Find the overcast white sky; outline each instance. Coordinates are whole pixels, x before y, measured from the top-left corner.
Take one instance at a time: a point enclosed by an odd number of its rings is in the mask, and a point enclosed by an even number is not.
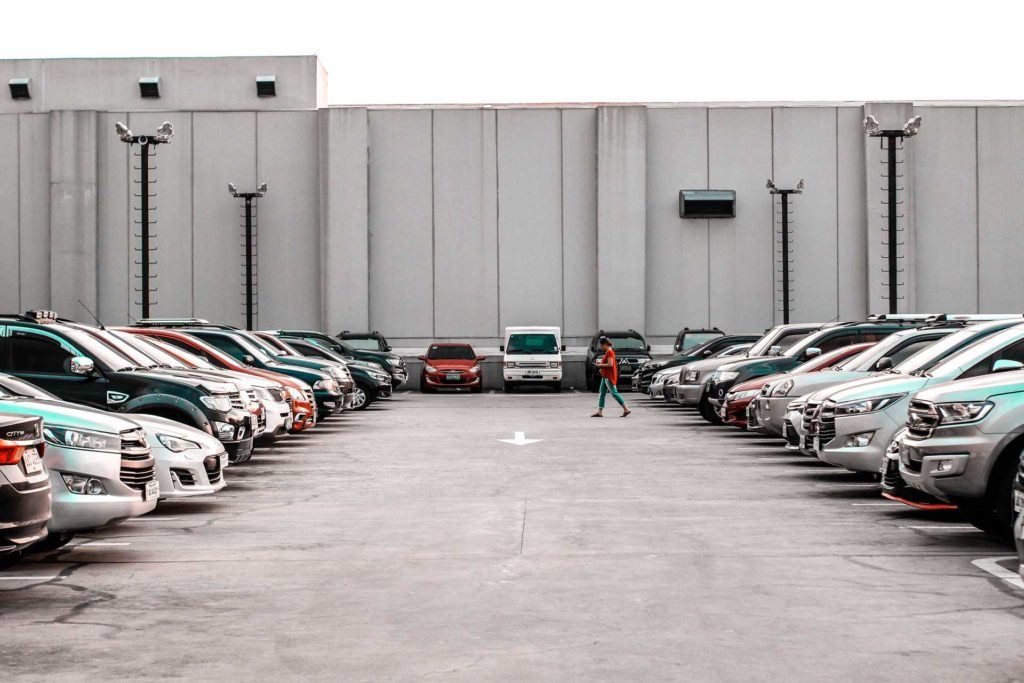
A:
[[[303,0],[141,3],[92,0],[29,2],[4,2],[0,57],[196,56],[318,53],[328,70],[330,103],[500,103],[507,102],[1020,99],[1024,93],[1021,74],[1024,2],[983,0],[967,2],[871,2],[709,0],[705,2],[478,0],[311,2]],[[161,27],[145,28],[159,18]]]

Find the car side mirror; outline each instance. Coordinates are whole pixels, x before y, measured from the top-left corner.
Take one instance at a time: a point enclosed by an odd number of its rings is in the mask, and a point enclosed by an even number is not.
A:
[[[713,352],[709,349],[703,351],[703,355],[706,356],[710,356],[712,353]]]
[[[650,352],[651,351],[651,347],[648,343],[648,345],[646,345],[646,351]]]
[[[499,350],[500,352],[504,352],[505,350],[505,344],[504,346],[503,344],[499,346]]]
[[[768,353],[769,356],[778,356],[782,354],[782,347],[778,345],[774,345],[769,348]]]
[[[251,355],[246,354],[242,356],[242,360],[245,364],[249,365],[253,365],[255,362],[255,358]]]
[[[385,344],[383,349],[385,353],[386,352],[390,352],[392,351],[392,347],[390,345],[386,344]]]
[[[893,362],[891,357],[884,357],[875,363],[875,371],[882,371],[890,369],[893,367]]]
[[[418,358],[420,361],[424,361],[424,363],[427,359],[428,358],[424,355],[419,355]]]
[[[95,370],[95,365],[93,360],[87,357],[79,356],[71,357],[69,365],[70,373],[75,375],[86,376],[93,374]]]
[[[1007,359],[998,359],[993,365],[992,372],[995,373],[1020,370],[1024,368],[1024,364],[1018,361]]]
[[[814,358],[821,355],[822,352],[820,348],[816,347],[811,347],[805,350],[805,357],[809,359]]]

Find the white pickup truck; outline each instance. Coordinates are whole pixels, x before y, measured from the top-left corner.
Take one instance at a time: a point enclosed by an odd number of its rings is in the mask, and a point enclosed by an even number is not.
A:
[[[561,341],[560,327],[538,327],[509,327],[505,328],[504,343],[500,348],[503,353],[503,376],[505,393],[510,393],[518,385],[548,385],[556,392],[561,391],[562,370],[562,358],[561,353],[565,348]]]

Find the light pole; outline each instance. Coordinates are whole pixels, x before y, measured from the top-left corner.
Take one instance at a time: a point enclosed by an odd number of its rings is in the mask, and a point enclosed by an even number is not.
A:
[[[802,193],[805,186],[804,179],[800,180],[794,189],[783,189],[776,186],[772,179],[768,179],[766,185],[771,195],[779,195],[781,207],[781,276],[783,324],[789,324],[790,320],[790,233],[789,226],[790,222],[789,199],[790,195]]]
[[[256,265],[256,258],[254,248],[254,239],[255,235],[254,226],[254,203],[256,199],[265,196],[269,186],[265,183],[260,184],[254,192],[238,192],[235,183],[228,183],[228,190],[231,195],[244,200],[243,226],[244,272],[244,301],[247,330],[252,330],[254,325],[254,314],[256,297],[254,280]]]
[[[864,132],[870,137],[880,138],[880,148],[886,152],[887,181],[885,205],[887,206],[887,230],[886,256],[888,268],[887,289],[890,315],[897,313],[898,291],[899,284],[898,275],[902,270],[898,268],[900,258],[898,236],[899,231],[898,220],[902,216],[897,214],[898,200],[898,192],[904,188],[897,187],[898,168],[897,150],[902,148],[903,139],[915,136],[920,130],[922,119],[920,115],[910,118],[901,129],[882,129],[874,116],[868,114],[863,122]]]
[[[173,134],[173,128],[170,122],[164,121],[154,135],[135,135],[121,122],[115,123],[115,132],[121,140],[130,146],[139,145],[140,151],[138,155],[141,163],[136,167],[140,172],[140,189],[140,193],[134,195],[139,201],[140,248],[141,284],[141,318],[150,318],[151,291],[151,266],[156,264],[150,260],[151,247],[150,212],[156,208],[150,206],[150,200],[154,195],[150,195],[150,171],[155,169],[150,167],[151,147],[169,142]]]

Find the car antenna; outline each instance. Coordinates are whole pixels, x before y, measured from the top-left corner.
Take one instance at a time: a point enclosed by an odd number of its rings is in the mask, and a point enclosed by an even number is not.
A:
[[[95,321],[101,330],[106,330],[105,326],[102,323],[99,319],[84,303],[81,299],[78,299],[78,302]]]

